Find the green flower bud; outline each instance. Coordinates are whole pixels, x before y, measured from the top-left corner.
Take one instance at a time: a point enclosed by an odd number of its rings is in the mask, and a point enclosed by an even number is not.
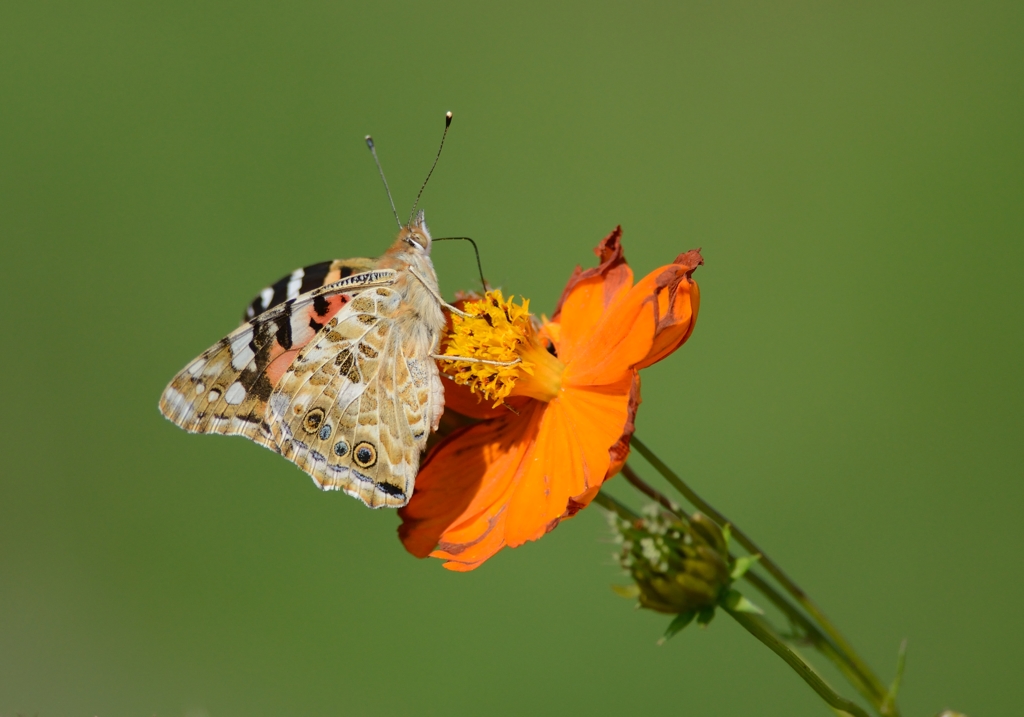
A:
[[[687,523],[653,505],[643,510],[643,517],[633,523],[611,514],[611,523],[616,535],[615,541],[622,547],[615,556],[621,566],[633,579],[638,589],[638,602],[641,607],[669,614],[697,611],[714,606],[727,590],[730,583],[730,567],[725,536],[715,523],[703,515],[695,514]]]

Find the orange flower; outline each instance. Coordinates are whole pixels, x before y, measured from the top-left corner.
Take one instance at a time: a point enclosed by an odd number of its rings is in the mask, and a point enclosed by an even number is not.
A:
[[[665,358],[689,338],[696,320],[700,294],[691,274],[703,261],[698,249],[682,254],[671,264],[658,268],[635,285],[620,244],[621,228],[616,228],[595,250],[601,261],[598,267],[573,272],[551,320],[540,324],[528,313],[528,301],[518,305],[495,291],[462,307],[475,318],[454,317],[446,348],[447,355],[484,359],[498,363],[442,362],[441,367],[454,381],[446,386],[445,424],[463,425],[430,449],[420,471],[410,504],[401,510],[400,538],[411,554],[445,559],[444,567],[457,571],[473,570],[505,546],[515,547],[540,537],[590,503],[604,481],[618,473],[626,459],[640,397],[638,370]]]

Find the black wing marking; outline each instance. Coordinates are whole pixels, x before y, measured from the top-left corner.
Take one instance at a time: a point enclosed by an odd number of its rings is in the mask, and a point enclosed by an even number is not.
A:
[[[377,260],[365,258],[353,258],[349,259],[321,262],[297,269],[261,291],[248,305],[243,316],[243,321],[248,321],[268,310],[290,299],[294,299],[303,294],[325,285],[371,269],[376,265]]]

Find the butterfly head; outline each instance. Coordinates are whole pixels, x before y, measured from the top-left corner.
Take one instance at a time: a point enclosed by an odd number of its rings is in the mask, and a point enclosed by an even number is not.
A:
[[[429,255],[432,241],[430,233],[425,221],[424,212],[421,210],[415,213],[413,217],[407,225],[400,230],[398,237],[398,244],[403,244],[409,247],[413,252],[421,252],[426,255]]]

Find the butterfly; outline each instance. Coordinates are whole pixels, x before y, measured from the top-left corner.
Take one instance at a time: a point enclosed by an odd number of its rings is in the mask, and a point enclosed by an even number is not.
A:
[[[444,309],[462,313],[442,300],[430,255],[432,239],[422,211],[414,212],[411,220],[401,228],[393,245],[378,259],[358,258],[315,264],[295,271],[260,292],[247,308],[242,325],[198,356],[171,380],[158,404],[163,415],[189,432],[242,435],[284,456],[310,475],[322,490],[341,490],[371,507],[400,507],[408,504],[429,433],[436,430],[444,407],[444,392],[435,358],[446,321]],[[376,161],[372,139],[366,139]],[[446,134],[452,113],[446,116]]]
[[[342,490],[372,507],[401,507],[409,501],[428,433],[436,429],[444,406],[444,392],[434,355],[446,323],[430,253],[431,237],[422,212],[403,228],[391,248],[379,259],[336,260],[298,269],[261,292],[248,307],[244,323],[189,363],[167,386],[159,403],[162,414],[189,432],[242,435],[284,456],[310,475],[322,490]]]

